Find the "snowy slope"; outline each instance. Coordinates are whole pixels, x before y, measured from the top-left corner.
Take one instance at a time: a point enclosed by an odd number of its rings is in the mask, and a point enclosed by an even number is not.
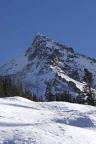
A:
[[[19,71],[20,71],[27,65],[28,61],[26,56],[22,55],[20,56],[15,58],[10,61],[6,64],[2,66],[1,67],[3,76],[4,75],[10,75],[18,72]]]
[[[81,105],[62,102],[50,102],[36,103],[20,97],[12,97],[8,98],[1,98],[0,101],[0,144],[54,144],[96,144],[96,107]]]
[[[77,81],[71,78],[65,74],[64,75],[64,71],[63,71],[58,67],[56,66],[52,67],[52,66],[50,67],[54,70],[53,71],[57,73],[59,77],[60,76],[62,79],[66,79],[66,81],[70,82],[70,81],[74,83],[75,85],[76,83],[76,87],[82,91],[83,91],[83,88],[84,84],[79,82],[80,81]]]
[[[75,52],[74,49],[58,43],[51,39],[43,35],[39,34],[40,35],[36,35],[35,39],[34,39],[31,47],[27,49],[27,50],[24,55],[23,55],[12,60],[8,63],[0,67],[0,75],[9,75],[15,79],[13,80],[21,80],[26,87],[30,87],[33,93],[38,96],[42,96],[45,97],[49,84],[52,89],[53,94],[57,93],[61,93],[67,90],[68,91],[71,93],[69,94],[74,93],[76,96],[79,90],[82,90],[83,86],[82,81],[83,83],[84,69],[87,69],[92,73],[93,77],[93,88],[96,89],[96,60],[83,55],[81,55]],[[72,81],[74,86],[68,84]],[[78,90],[76,90],[77,87]]]

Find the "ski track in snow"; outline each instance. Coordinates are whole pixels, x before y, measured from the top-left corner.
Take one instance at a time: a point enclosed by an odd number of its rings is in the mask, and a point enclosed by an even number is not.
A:
[[[96,107],[89,106],[85,105],[73,104],[65,102],[43,102],[35,103],[37,102],[32,102],[28,100],[17,96],[18,97],[2,98],[0,100],[0,144],[54,144],[96,144]]]

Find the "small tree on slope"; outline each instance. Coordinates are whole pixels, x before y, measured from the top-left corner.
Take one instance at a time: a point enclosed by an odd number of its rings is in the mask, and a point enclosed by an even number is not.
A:
[[[93,82],[93,78],[92,73],[87,70],[89,69],[84,69],[84,78],[83,79],[86,83],[85,87],[84,88],[84,95],[86,92],[87,97],[88,96],[87,100],[88,104],[93,105],[94,105],[94,94],[92,90]]]

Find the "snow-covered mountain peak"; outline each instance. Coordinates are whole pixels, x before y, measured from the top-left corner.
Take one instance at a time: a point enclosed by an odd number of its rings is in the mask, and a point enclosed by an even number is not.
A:
[[[35,53],[38,55],[39,54],[43,54],[44,55],[47,51],[48,53],[48,49],[52,49],[54,44],[53,40],[49,38],[44,35],[40,34],[37,34],[34,39],[32,43],[32,46],[28,48],[25,55],[29,55]]]
[[[61,93],[67,90],[68,91],[73,95],[77,95],[78,91],[81,91],[83,86],[84,69],[87,69],[92,73],[93,77],[93,87],[96,88],[96,60],[77,53],[76,53],[72,47],[68,47],[53,40],[41,34],[37,34],[32,43],[31,47],[30,47],[26,50],[25,54],[20,57],[18,57],[14,59],[8,63],[0,67],[0,75],[9,75],[11,76],[15,75],[15,79],[18,80],[18,79],[22,81],[25,85],[30,86],[33,93],[39,96],[43,96],[47,95],[48,88],[49,89],[51,89],[52,93]]]

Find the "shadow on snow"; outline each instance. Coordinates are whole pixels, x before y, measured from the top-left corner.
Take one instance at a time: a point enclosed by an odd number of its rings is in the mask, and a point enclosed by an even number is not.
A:
[[[72,126],[83,128],[89,128],[93,127],[91,128],[95,127],[95,126],[91,119],[87,116],[81,116],[83,117],[73,118],[75,119],[70,119],[64,118],[55,120],[56,123],[65,124]]]

